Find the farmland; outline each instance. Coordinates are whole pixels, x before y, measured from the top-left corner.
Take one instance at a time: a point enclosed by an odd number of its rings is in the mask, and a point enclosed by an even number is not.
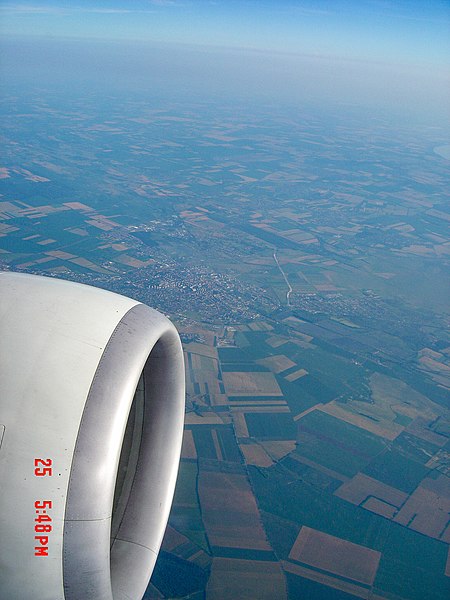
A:
[[[25,94],[21,87],[8,90],[2,107],[4,163],[0,167],[0,268],[68,279],[109,289],[159,309],[175,322],[182,338],[186,369],[186,417],[181,463],[171,516],[155,574],[145,598],[241,598],[345,600],[370,597],[376,600],[447,600],[449,580],[450,419],[448,414],[450,350],[448,330],[448,160],[432,150],[447,145],[448,133],[441,128],[388,120],[374,113],[363,120],[355,106],[321,107],[230,104],[222,97],[206,102],[201,98],[145,96],[130,88],[124,96],[86,94],[84,89],[43,94],[37,86]]]

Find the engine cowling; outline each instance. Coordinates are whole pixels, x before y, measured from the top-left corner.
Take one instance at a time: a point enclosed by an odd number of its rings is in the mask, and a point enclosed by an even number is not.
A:
[[[178,470],[184,417],[184,368],[182,348],[176,329],[164,315],[134,300],[93,287],[40,276],[4,272],[0,274],[0,597],[15,600],[141,600],[150,578],[167,524]]]

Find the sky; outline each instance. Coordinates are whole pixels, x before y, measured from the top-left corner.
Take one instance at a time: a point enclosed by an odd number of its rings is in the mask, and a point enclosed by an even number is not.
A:
[[[3,74],[25,68],[43,70],[57,69],[61,53],[66,56],[72,72],[93,69],[97,64],[97,75],[106,70],[112,78],[115,63],[118,75],[129,79],[132,72],[139,79],[138,68],[168,76],[170,72],[183,86],[183,79],[190,79],[200,86],[207,86],[206,75],[236,90],[246,86],[268,90],[285,90],[287,95],[294,93],[301,81],[306,93],[327,95],[334,90],[343,97],[355,95],[366,102],[374,98],[383,102],[416,104],[424,110],[436,103],[443,110],[450,88],[450,0],[102,0],[34,0],[11,1],[1,0],[0,5],[0,38],[4,47]],[[148,68],[144,66],[137,43],[167,45],[167,52],[150,52]],[[118,55],[97,45],[88,53],[87,48],[94,40],[123,45]],[[56,41],[66,39],[72,43],[56,51]],[[83,49],[91,58],[83,57]]]
[[[450,64],[450,0],[164,0],[77,0],[68,2],[51,0],[23,1],[17,2],[2,1],[0,5],[0,26],[3,34],[51,36],[82,38],[139,40],[219,46],[350,58],[442,64]]]

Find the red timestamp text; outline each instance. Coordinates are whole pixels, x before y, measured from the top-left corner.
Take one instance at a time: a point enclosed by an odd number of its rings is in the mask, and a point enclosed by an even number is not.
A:
[[[34,504],[36,516],[34,520],[35,541],[34,554],[36,556],[48,556],[49,546],[49,535],[52,531],[52,519],[49,512],[52,508],[52,500],[36,500]]]
[[[48,476],[52,476],[53,473],[52,468],[52,458],[41,459],[43,458],[34,458],[34,475],[38,477]]]

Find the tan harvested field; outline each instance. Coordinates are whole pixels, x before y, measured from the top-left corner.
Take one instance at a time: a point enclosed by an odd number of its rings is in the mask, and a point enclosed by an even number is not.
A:
[[[235,429],[236,437],[248,438],[249,434],[245,417],[244,412],[232,410],[232,417]]]
[[[201,371],[195,373],[196,382],[199,382],[204,389],[202,393],[206,393],[206,389],[205,384],[209,385],[208,386],[208,392],[210,396],[213,394],[223,396],[226,398],[226,394],[221,394],[220,384],[215,373],[210,371]]]
[[[214,359],[218,359],[217,350],[215,347],[195,342],[184,344],[185,350],[193,354],[197,354],[203,356],[209,357]]]
[[[447,528],[442,535],[441,540],[447,544],[450,544],[450,523],[447,527]]]
[[[190,378],[187,378],[185,382],[186,388],[186,394],[189,396],[194,396],[196,395],[194,389],[194,382],[191,381]]]
[[[430,442],[438,446],[442,447],[447,443],[448,439],[446,436],[436,433],[428,428],[433,419],[426,419],[422,417],[418,417],[411,423],[410,423],[406,429],[407,432],[412,434],[422,439]]]
[[[228,397],[224,394],[214,392],[210,394],[210,400],[211,406],[223,406],[228,404]]]
[[[233,407],[240,406],[240,407],[263,406],[261,407],[270,406],[287,406],[286,400],[253,400],[249,399],[240,401],[230,400],[229,405]]]
[[[221,448],[216,429],[211,429],[211,435],[216,453],[217,458],[219,461],[223,461],[223,457]]]
[[[240,404],[235,407],[231,407],[232,411],[237,409],[241,412],[248,413],[288,413],[291,411],[287,405],[274,406],[262,405],[253,406],[255,405],[244,405]]]
[[[150,583],[146,591],[146,598],[149,600],[162,600],[164,599],[164,595],[151,583]]]
[[[268,323],[264,322],[256,322],[248,324],[249,328],[253,331],[271,331],[273,330],[273,326]]]
[[[444,474],[441,474],[437,479],[425,478],[421,483],[421,487],[428,489],[436,493],[436,494],[450,499],[450,478]]]
[[[281,561],[284,570],[293,574],[328,586],[334,588],[363,599],[369,599],[370,590],[362,587],[356,584],[350,583],[329,575],[323,574],[308,568],[286,561]],[[370,596],[371,600],[374,597]]]
[[[300,340],[306,343],[308,343],[312,341],[314,337],[297,331],[296,330],[295,334],[297,338],[300,338]],[[293,342],[296,343],[295,339]]]
[[[360,329],[360,327],[361,326],[357,325],[350,320],[346,318],[342,318],[336,317],[334,318],[332,318],[332,320],[345,325],[350,328],[356,329]]]
[[[302,222],[302,220],[306,217],[310,217],[312,213],[308,212],[300,213],[296,212],[289,208],[282,208],[277,211],[277,214],[288,217],[290,220],[295,221]]]
[[[304,240],[301,242],[300,243],[304,244],[302,245],[309,244],[317,243],[320,241],[315,237],[313,237],[305,240]]]
[[[192,412],[185,415],[185,425],[221,425],[225,423],[229,423],[230,421],[229,417],[224,413],[223,418],[217,414],[210,412],[199,415]]]
[[[395,521],[414,530],[434,538],[439,538],[440,534],[446,526],[448,522],[448,516],[450,512],[450,499],[439,495],[435,492],[429,489],[419,486],[409,498],[405,504],[394,518]]]
[[[336,417],[346,422],[371,432],[390,441],[394,440],[405,428],[390,421],[384,421],[377,423],[369,418],[351,411],[351,405],[349,410],[333,401],[322,406],[319,410],[328,414]]]
[[[290,559],[357,582],[371,586],[375,578],[381,556],[381,553],[365,547],[305,526],[303,525],[289,555]]]
[[[397,414],[401,414],[406,415],[412,418],[421,417],[427,417],[431,420],[442,413],[442,408],[434,404],[427,398],[412,388],[402,381],[379,373],[374,373],[370,378],[370,386],[372,390],[372,398],[374,402],[372,416],[389,420],[394,420]],[[357,406],[362,406],[361,403],[351,403]]]
[[[294,421],[298,421],[299,420],[311,412],[323,406],[324,405],[320,403],[320,404],[315,405],[298,414],[294,417]]]
[[[298,326],[305,323],[305,321],[296,317],[292,316],[286,317],[288,318],[283,319],[283,323],[284,323],[293,327]]]
[[[188,381],[186,384],[186,392],[191,396],[195,398],[199,404],[206,404],[201,397],[206,393],[206,386],[204,381],[200,381],[196,380],[197,381]],[[197,383],[198,385],[198,395],[194,387],[194,385]]]
[[[71,259],[76,258],[76,255],[68,253],[64,251],[56,250],[52,251],[45,252],[45,254],[49,256],[50,256],[64,260],[68,260]]]
[[[63,205],[73,209],[76,210],[81,210],[94,212],[93,208],[89,206],[79,202],[66,202],[68,203],[63,203]]]
[[[20,268],[26,268],[33,265],[37,264],[41,264],[49,262],[54,262],[56,259],[49,257],[45,257],[36,260],[23,263],[16,265]],[[64,266],[55,267],[53,266],[43,270],[59,270],[56,272],[70,272],[70,269]],[[0,249],[0,253],[7,252]],[[1,230],[1,223],[0,225],[0,232]],[[0,237],[3,235],[0,233]]]
[[[203,215],[202,214],[202,213],[189,210],[183,210],[185,211],[181,211],[179,215],[182,218],[195,218]]]
[[[308,371],[302,368],[286,376],[285,377],[286,380],[290,382],[295,381],[300,378],[308,374]]]
[[[291,339],[292,343],[301,348],[309,350],[315,348],[317,347],[313,344],[308,342],[306,342],[301,339]],[[296,331],[295,335],[298,337],[298,333]]]
[[[189,542],[189,539],[185,536],[169,525],[168,525],[165,532],[162,547],[162,549],[169,552],[180,546]]]
[[[49,262],[56,260],[55,259],[51,257],[45,257],[41,258],[36,260],[25,264],[28,266],[28,265],[37,264],[43,264]],[[24,265],[19,265],[22,266]],[[54,268],[53,266],[52,268]],[[64,266],[63,268],[65,268]]]
[[[184,430],[183,436],[183,440],[181,458],[192,459],[197,459],[197,453],[194,440],[193,435],[191,430]]]
[[[325,467],[307,458],[296,453],[292,455],[292,458],[303,464],[307,465],[333,478],[344,482],[349,481],[350,478],[347,476]]]
[[[275,373],[279,373],[295,366],[294,362],[286,356],[281,354],[282,355],[277,355],[268,357],[263,359],[256,360],[256,363],[260,364],[268,368]]]
[[[70,269],[66,268],[68,267],[63,266],[53,267],[54,266],[44,269],[45,271],[49,271],[57,273],[71,273]]]
[[[395,513],[398,509],[394,506],[386,503],[374,497],[369,497],[362,505],[362,507],[368,510],[386,518],[392,519]]]
[[[279,460],[294,450],[296,446],[296,441],[267,441],[260,443],[271,458],[276,461]]]
[[[359,505],[372,496],[396,507],[400,506],[408,499],[408,494],[390,486],[361,473],[359,473],[354,477],[345,483],[334,492],[335,495],[356,505]]]
[[[259,466],[262,467],[270,467],[273,463],[273,461],[261,445],[254,443],[256,444],[241,444],[240,447],[242,454],[244,455],[246,464]]]
[[[387,280],[394,278],[392,277],[395,277],[395,273],[389,272],[374,272],[373,274],[384,279],[388,279]]]
[[[210,600],[283,600],[287,598],[285,578],[279,562],[245,560],[225,558],[214,558],[212,563],[211,574],[206,591],[206,597]]]
[[[200,380],[217,380],[219,368],[217,359],[211,358],[211,357],[198,354],[188,353],[191,361],[192,367],[195,373],[196,379]]]
[[[113,223],[105,219],[92,219],[90,220],[86,220],[86,224],[92,225],[92,226],[97,228],[103,231],[109,231],[113,229],[115,227],[119,225],[115,223]],[[152,262],[154,262],[153,259]]]
[[[87,259],[83,258],[79,257],[81,258],[75,258],[70,260],[70,262],[86,268],[92,271],[105,274],[109,272],[91,261]]]
[[[447,375],[440,375],[436,373],[430,372],[429,375],[433,380],[436,383],[440,386],[445,388],[450,391],[450,377]],[[449,249],[449,255],[450,253],[450,247]]]
[[[185,354],[188,360],[190,359],[192,365],[192,369],[194,372],[200,370],[201,370],[202,366],[201,359],[200,355],[193,354],[188,352],[185,353]]]
[[[424,256],[431,255],[434,253],[433,249],[427,246],[415,244],[411,244],[413,245],[405,246],[398,252],[402,253],[408,253],[419,256]]]
[[[272,336],[266,340],[266,343],[273,348],[277,348],[287,343],[289,340],[283,337],[277,336]]]
[[[450,375],[450,366],[433,358],[429,356],[422,356],[419,360],[420,365],[423,369],[440,373]]]
[[[223,372],[223,380],[226,392],[228,396],[282,396],[282,393],[276,380],[273,374],[268,372]]]
[[[212,471],[200,471],[198,481],[198,491],[202,508],[203,519],[210,544],[214,546],[236,548],[271,550],[260,521],[260,517],[256,502],[247,479],[244,475],[224,473]]]
[[[286,232],[286,234],[282,236],[284,237],[297,242],[308,243],[310,243],[314,241],[317,242],[318,240],[313,235],[306,232],[301,232],[298,230],[294,230],[291,232]]]
[[[211,557],[207,554],[201,549],[200,549],[188,558],[189,561],[194,563],[198,565],[200,567],[204,569],[208,567],[211,563]]]
[[[326,284],[317,284],[313,287],[315,287],[317,291],[324,292],[334,292],[338,291],[338,288],[332,284],[330,283]]]
[[[211,562],[210,556],[206,554],[204,550],[200,548],[185,536],[169,525],[168,525],[165,532],[161,550],[172,553],[184,559],[194,563],[203,568],[207,568]]]
[[[152,259],[145,261],[140,260],[125,254],[121,254],[114,261],[136,268],[140,268],[145,267],[156,262]]]
[[[443,357],[443,353],[432,350],[431,348],[426,347],[421,350],[418,353],[419,358],[421,358],[425,356],[438,360],[442,358]]]
[[[70,232],[77,235],[84,237],[88,236],[89,234],[85,229],[77,228],[73,228],[68,230],[70,231]]]
[[[45,246],[51,244],[56,243],[56,240],[52,239],[53,238],[49,238],[37,242],[38,245]]]

